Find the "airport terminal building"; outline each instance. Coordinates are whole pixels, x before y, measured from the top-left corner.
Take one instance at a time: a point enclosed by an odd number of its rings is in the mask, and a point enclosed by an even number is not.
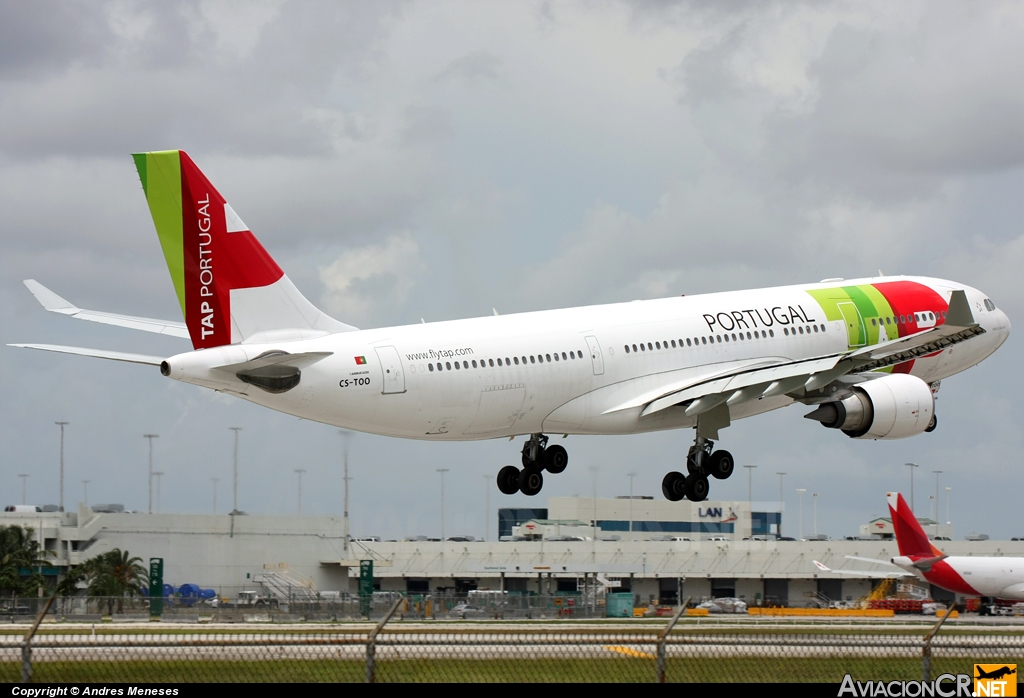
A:
[[[317,591],[355,592],[361,560],[373,560],[375,589],[410,593],[463,592],[488,589],[545,594],[607,588],[632,591],[638,603],[675,603],[682,599],[735,596],[749,603],[812,606],[828,601],[854,601],[870,593],[875,580],[822,573],[814,564],[815,559],[838,571],[893,572],[893,567],[847,557],[887,560],[898,554],[895,541],[878,534],[837,540],[777,540],[783,524],[780,507],[737,501],[670,502],[645,498],[552,497],[547,508],[500,510],[500,541],[477,541],[464,538],[443,541],[417,537],[401,541],[349,540],[347,522],[343,517],[185,514],[153,514],[98,512],[80,506],[76,512],[11,512],[0,514],[0,524],[30,526],[40,543],[53,554],[53,575],[117,547],[143,559],[164,558],[166,582],[176,585],[190,583],[217,590],[220,597],[231,598],[242,590],[259,590],[268,571],[287,569],[292,578]],[[1023,541],[940,541],[939,546],[948,554],[1024,556]],[[932,588],[933,599],[948,600],[952,595]],[[927,531],[935,522],[921,520]]]

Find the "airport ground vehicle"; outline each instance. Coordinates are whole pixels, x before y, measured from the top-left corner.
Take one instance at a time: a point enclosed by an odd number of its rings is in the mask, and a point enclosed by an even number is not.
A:
[[[158,366],[164,376],[230,394],[302,418],[374,434],[429,440],[476,440],[525,436],[519,465],[506,465],[497,472],[498,489],[506,494],[538,495],[546,476],[563,472],[569,463],[566,448],[550,442],[549,434],[626,434],[693,427],[694,440],[680,466],[663,477],[662,492],[668,500],[706,500],[711,480],[732,476],[734,456],[714,445],[731,422],[798,403],[814,408],[804,416],[857,439],[900,439],[935,430],[934,396],[942,380],[973,366],[997,350],[1009,335],[1010,321],[983,292],[954,281],[920,277],[881,277],[853,280],[827,279],[818,283],[361,330],[325,315],[302,295],[227,202],[183,150],[135,154],[135,162],[184,317],[184,323],[81,310],[34,280],[25,283],[47,310],[77,318],[191,339],[193,350],[168,357],[39,344],[17,346]]]

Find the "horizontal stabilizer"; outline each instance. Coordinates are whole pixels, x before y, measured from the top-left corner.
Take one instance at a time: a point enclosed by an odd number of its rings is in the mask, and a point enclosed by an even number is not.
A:
[[[9,344],[8,346],[33,349],[113,360],[134,363],[158,366],[162,363],[163,358],[154,356],[101,350],[68,346],[41,344]]]
[[[182,338],[189,338],[189,333],[184,323],[80,309],[68,301],[33,279],[28,279],[23,282],[33,295],[47,311],[59,313],[79,319]]]
[[[897,577],[914,576],[909,573],[900,571],[884,572],[876,572],[852,570],[835,570],[828,567],[816,560],[812,560],[814,564],[821,572],[843,576],[880,579]]]
[[[262,370],[272,367],[302,369],[332,355],[334,352],[319,352],[289,353],[281,351],[267,353],[249,361],[216,367],[216,370],[221,370],[233,373],[242,373],[257,374]]]

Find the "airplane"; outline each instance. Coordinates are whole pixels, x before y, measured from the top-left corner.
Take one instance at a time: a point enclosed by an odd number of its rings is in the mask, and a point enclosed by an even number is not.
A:
[[[670,471],[661,482],[666,499],[702,501],[709,495],[709,478],[728,479],[735,467],[731,453],[713,446],[729,423],[797,403],[815,408],[804,416],[856,439],[897,439],[935,430],[934,400],[941,380],[975,365],[998,349],[1010,334],[1010,321],[983,292],[956,282],[922,277],[880,277],[661,299],[360,330],[323,314],[300,293],[243,221],[184,151],[170,150],[133,155],[185,323],[80,309],[32,279],[24,282],[46,310],[81,319],[190,339],[194,350],[167,357],[44,344],[10,345],[157,366],[164,376],[226,393],[305,419],[373,434],[438,441],[526,437],[519,467],[508,465],[498,470],[498,489],[504,493],[539,494],[545,476],[566,470],[567,449],[549,442],[549,434],[626,434],[693,427],[695,438],[686,455],[686,473]]]
[[[965,595],[1020,600],[1024,600],[1024,558],[995,556],[948,556],[933,545],[900,493],[886,493],[900,555],[891,559],[893,564],[943,589]]]
[[[1001,679],[1006,676],[1011,675],[1016,673],[1016,669],[1012,669],[1008,666],[1005,665],[990,672],[986,672],[977,665],[976,666],[976,670],[977,674],[974,678],[979,679]]]

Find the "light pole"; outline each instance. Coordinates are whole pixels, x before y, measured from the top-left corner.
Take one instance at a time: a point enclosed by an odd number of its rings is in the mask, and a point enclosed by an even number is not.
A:
[[[629,529],[628,527],[629,536],[626,540],[632,540],[633,518],[633,483],[636,473],[631,471],[628,475],[630,480],[629,501]]]
[[[938,517],[939,513],[939,494],[940,490],[939,483],[939,477],[943,471],[939,470],[934,470],[933,472],[936,476],[935,506],[934,512],[935,528],[935,535],[939,536],[939,521]]]
[[[799,488],[795,490],[799,496],[799,520],[798,535],[798,539],[802,539],[802,495],[807,491],[806,488]]]
[[[817,504],[819,493],[812,493],[813,504],[814,514],[814,534],[816,538],[818,533],[817,518]]]
[[[343,549],[347,553],[350,539],[349,504],[349,481],[353,478],[350,478],[348,472],[349,438],[354,434],[346,430],[339,430],[339,434],[343,440],[343,461],[344,503],[343,516],[345,523],[345,534],[343,544]]]
[[[302,475],[306,472],[306,469],[299,468],[294,470],[298,477],[298,500],[297,511],[298,515],[301,515],[302,493]]]
[[[910,468],[911,480],[911,484],[910,495],[911,499],[910,504],[911,511],[915,511],[914,508],[914,469],[920,467],[917,463],[909,463],[909,462],[904,464]],[[915,512],[915,518],[917,515]]]
[[[444,506],[445,492],[444,483],[445,479],[444,474],[450,470],[447,468],[440,468],[436,470],[441,474],[441,541],[445,542],[445,513]]]
[[[950,511],[950,500],[952,488],[948,486],[945,489],[947,496],[947,526],[951,526]]]
[[[233,466],[233,506],[232,513],[238,513],[238,503],[237,499],[238,491],[238,455],[239,433],[243,428],[238,427],[229,427],[234,433]]]
[[[213,484],[213,513],[216,514],[217,512],[217,486],[220,479],[214,476],[211,480]]]
[[[148,513],[153,514],[153,479],[154,475],[153,468],[153,439],[158,438],[158,434],[145,434],[143,435],[149,442],[148,476],[148,486],[149,494],[148,498],[149,502],[148,507]]]
[[[59,511],[64,512],[64,427],[70,423],[62,420],[54,423],[59,426],[61,434],[60,443],[60,466],[59,489]]]
[[[786,472],[775,472],[780,478],[780,490],[779,507],[780,505],[779,521],[777,529],[777,538],[781,538],[782,534],[781,522],[784,505],[783,490],[783,478]]]
[[[753,470],[758,466],[756,465],[743,465],[744,468],[748,469],[748,505],[752,506],[752,474]]]
[[[157,481],[156,485],[157,497],[157,513],[160,513],[161,491],[161,478],[165,473],[161,471],[152,472]]]
[[[485,484],[485,542],[489,540],[489,526],[490,506],[489,502],[490,490],[490,476],[484,473],[483,477]]]
[[[26,498],[26,484],[29,474],[19,474],[18,477],[22,479],[22,503],[23,505],[27,503]]]
[[[82,480],[83,487],[84,493],[84,502],[87,509],[88,507],[88,485],[90,482],[90,480]]]

